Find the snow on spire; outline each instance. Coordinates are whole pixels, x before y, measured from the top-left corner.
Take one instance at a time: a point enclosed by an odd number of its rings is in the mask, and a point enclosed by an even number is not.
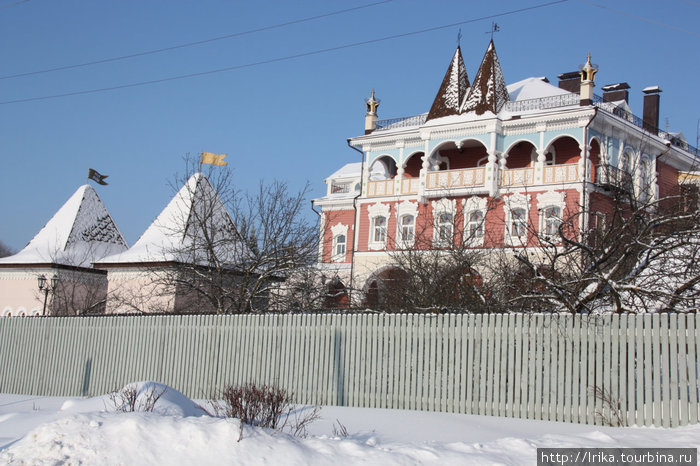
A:
[[[456,50],[445,75],[441,85],[432,105],[426,121],[431,119],[458,114],[460,104],[469,90],[469,83],[467,74],[459,45]]]
[[[51,263],[84,267],[90,267],[91,263],[108,255],[119,253],[127,249],[127,244],[96,191],[87,184],[80,187],[62,206],[23,250],[12,256],[0,259],[0,263],[15,263],[30,264]]]
[[[493,41],[491,40],[475,78],[470,91],[460,106],[459,113],[474,111],[478,116],[488,111],[497,114],[503,106],[509,100],[509,96],[506,85],[498,59]]]

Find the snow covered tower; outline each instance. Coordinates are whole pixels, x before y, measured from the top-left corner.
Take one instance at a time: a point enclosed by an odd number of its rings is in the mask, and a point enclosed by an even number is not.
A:
[[[207,178],[201,172],[192,175],[132,247],[125,251],[103,258],[94,265],[106,274],[110,285],[106,313],[223,312],[211,306],[211,293],[204,288],[235,288],[215,281],[220,279],[225,283],[236,281],[236,264],[248,259],[250,251],[247,245],[240,241],[230,214]]]
[[[0,316],[56,315],[75,315],[87,313],[99,313],[103,311],[107,292],[107,277],[104,271],[93,268],[92,264],[103,257],[126,250],[128,246],[112,218],[95,190],[87,183],[78,189],[29,243],[18,254],[0,259]],[[38,280],[42,276],[44,280],[40,291]]]

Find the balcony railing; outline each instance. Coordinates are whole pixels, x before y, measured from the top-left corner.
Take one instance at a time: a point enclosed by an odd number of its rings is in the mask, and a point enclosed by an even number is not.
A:
[[[569,164],[546,166],[544,167],[543,176],[543,183],[547,184],[573,182],[578,181],[579,177],[578,162],[573,164]]]
[[[476,168],[472,168],[456,170],[448,170],[427,173],[426,189],[445,189],[466,187],[481,186],[485,184],[485,170],[482,166]]]
[[[402,180],[401,185],[401,194],[417,194],[419,189],[420,182],[420,178],[407,178]]]
[[[389,196],[394,194],[394,179],[387,180],[369,181],[367,195],[368,197]]]
[[[516,169],[506,169],[500,171],[500,186],[522,186],[534,184],[534,168],[518,168]]]
[[[391,119],[377,120],[377,126],[375,131],[380,131],[398,128],[418,126],[424,124],[427,118],[427,113],[419,115]]]
[[[593,105],[607,112],[627,121],[640,128],[645,129],[671,142],[673,146],[678,147],[700,157],[700,150],[673,134],[657,128],[651,128],[649,124],[645,124],[643,119],[609,102],[604,102],[600,96],[594,94]],[[507,102],[504,108],[508,111],[514,113],[563,107],[578,105],[580,101],[580,95],[571,93],[534,99]],[[399,128],[415,127],[423,125],[426,121],[427,113],[413,116],[390,119],[378,120],[376,131],[381,131]]]
[[[506,110],[512,112],[520,112],[553,108],[576,105],[579,105],[580,99],[579,94],[561,94],[563,95],[549,96],[540,98],[506,102],[505,107]]]
[[[596,184],[605,187],[623,191],[626,192],[633,192],[634,186],[634,181],[632,175],[621,169],[608,165],[596,165]]]

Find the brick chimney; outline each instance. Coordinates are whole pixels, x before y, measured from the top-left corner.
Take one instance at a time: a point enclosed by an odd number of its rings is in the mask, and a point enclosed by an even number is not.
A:
[[[573,72],[563,73],[558,76],[559,82],[558,87],[567,91],[578,94],[580,91],[581,78],[580,77],[580,72],[575,71]]]
[[[625,82],[622,83],[610,84],[602,87],[601,89],[604,91],[603,96],[603,102],[611,102],[623,100],[627,103],[629,103],[629,94],[628,90],[631,87]]]
[[[651,86],[641,90],[644,94],[643,107],[643,123],[644,129],[650,132],[658,132],[660,105],[660,93],[663,91],[657,86]]]

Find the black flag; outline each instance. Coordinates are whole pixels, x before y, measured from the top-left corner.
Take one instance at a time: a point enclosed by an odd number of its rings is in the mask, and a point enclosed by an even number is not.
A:
[[[90,168],[89,170],[88,179],[92,180],[101,185],[107,185],[109,184],[103,180],[109,176],[107,175],[102,175],[94,169]]]

